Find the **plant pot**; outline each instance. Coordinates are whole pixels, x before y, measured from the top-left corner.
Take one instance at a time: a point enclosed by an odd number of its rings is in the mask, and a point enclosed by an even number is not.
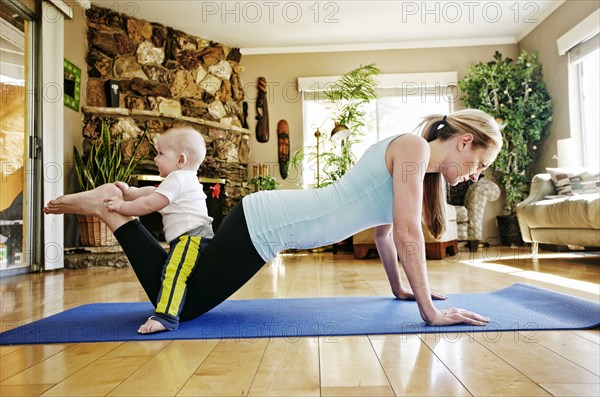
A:
[[[118,245],[118,242],[107,225],[98,218],[93,216],[83,215],[77,215],[77,219],[80,226],[80,242],[82,246],[93,247]]]
[[[519,225],[517,215],[505,215],[503,216],[497,216],[497,221],[499,229],[502,245],[511,246],[521,246],[525,245],[522,239]]]

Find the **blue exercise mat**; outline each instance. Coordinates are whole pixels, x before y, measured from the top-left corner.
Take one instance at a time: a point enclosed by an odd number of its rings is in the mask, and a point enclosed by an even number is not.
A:
[[[420,317],[416,303],[382,296],[284,299],[228,300],[209,312],[193,320],[181,323],[179,328],[175,331],[144,335],[137,334],[137,329],[153,312],[152,304],[145,302],[87,304],[26,325],[4,323],[2,329],[11,329],[0,334],[0,345],[15,344],[61,343],[117,341],[283,337],[330,336],[420,333],[462,332],[489,332],[523,330],[585,329],[597,327],[600,323],[600,303],[522,284],[515,284],[509,288],[489,293],[463,294],[449,295],[446,301],[434,301],[437,308],[461,307],[490,317],[491,321],[486,327],[463,325],[436,327],[426,325]]]

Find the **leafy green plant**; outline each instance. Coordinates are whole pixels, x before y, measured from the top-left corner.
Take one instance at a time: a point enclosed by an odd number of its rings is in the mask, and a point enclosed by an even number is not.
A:
[[[318,151],[316,146],[309,146],[298,149],[292,156],[287,166],[300,167],[302,163],[316,164],[318,156],[319,162],[320,179],[317,188],[326,186],[339,179],[355,164],[356,160],[352,150],[354,144],[361,142],[361,137],[364,136],[365,118],[364,105],[377,98],[377,91],[378,83],[375,76],[382,73],[373,63],[365,66],[361,66],[341,76],[339,80],[330,87],[324,93],[328,101],[332,102],[336,108],[333,117],[335,124],[344,125],[351,131],[350,136],[341,141],[340,148],[327,137],[320,137]]]
[[[121,148],[121,137],[119,136],[112,138],[108,125],[103,119],[101,132],[99,138],[93,141],[88,154],[82,157],[76,147],[74,147],[74,153],[75,171],[79,187],[84,191],[92,189],[106,183],[110,183],[118,181],[129,182],[132,174],[138,164],[145,156],[135,158],[138,150],[146,135],[145,131],[136,144],[129,160],[125,162]]]
[[[250,183],[255,185],[256,186],[258,190],[262,191],[263,190],[275,190],[278,184],[276,180],[273,176],[267,175],[269,176],[257,176],[253,177],[250,181]]]
[[[375,76],[382,73],[373,63],[365,66],[361,66],[343,75],[325,94],[329,100],[335,103],[337,107],[337,111],[334,119],[337,124],[345,125],[354,133],[358,132],[361,128],[365,126],[364,121],[365,113],[361,107],[372,100],[377,98],[377,91],[378,83]]]
[[[467,73],[459,85],[462,92],[462,99],[467,107],[480,109],[494,117],[502,127],[503,146],[496,160],[491,166],[496,175],[498,182],[503,186],[506,193],[506,201],[505,208],[510,215],[515,214],[517,204],[528,196],[532,167],[539,153],[540,144],[547,138],[549,124],[552,119],[552,102],[543,81],[542,68],[538,61],[537,52],[527,53],[524,49],[518,57],[516,62],[496,51],[494,55],[494,60],[487,63],[480,63],[474,66],[469,66]]]

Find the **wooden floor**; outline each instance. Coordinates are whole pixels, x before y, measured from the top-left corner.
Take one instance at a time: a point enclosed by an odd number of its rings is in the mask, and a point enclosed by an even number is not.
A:
[[[600,334],[598,329],[584,331],[511,332],[495,334],[456,334],[365,336],[326,338],[227,340],[163,341],[0,346],[0,396],[358,396],[600,396]],[[518,281],[599,301],[600,257],[589,253],[565,254],[542,252],[537,266],[531,261],[525,248],[519,250],[495,247],[472,255],[466,251],[443,261],[428,261],[432,288],[443,293],[485,292],[504,288]],[[0,280],[1,329],[8,329],[85,303],[145,300],[145,296],[131,269],[98,268],[16,276]],[[231,299],[380,295],[391,295],[382,266],[377,259],[355,260],[348,254],[323,254],[285,255],[267,265]]]

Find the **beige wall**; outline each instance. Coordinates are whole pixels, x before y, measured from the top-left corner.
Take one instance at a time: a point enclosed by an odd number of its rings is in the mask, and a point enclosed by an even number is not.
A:
[[[73,162],[73,145],[77,146],[81,149],[82,139],[82,130],[83,114],[81,111],[81,107],[85,106],[85,87],[88,79],[87,70],[87,65],[85,59],[87,48],[87,42],[86,38],[87,30],[84,10],[74,4],[73,8],[74,18],[70,20],[66,19],[64,25],[64,32],[65,42],[64,57],[72,63],[79,67],[82,71],[80,93],[80,108],[78,112],[64,106],[64,140],[65,162],[66,166],[70,168]],[[65,184],[65,192],[72,192],[67,176]],[[67,175],[70,169],[66,169]]]
[[[374,62],[385,73],[412,73],[456,71],[460,80],[464,77],[468,65],[491,59],[496,50],[500,51],[504,56],[517,57],[517,45],[491,46],[377,51],[267,55],[247,55],[242,57],[241,63],[245,67],[244,78],[249,109],[248,123],[253,132],[256,124],[255,118],[256,79],[262,75],[267,79],[269,94],[270,138],[267,143],[256,142],[254,131],[251,135],[251,162],[260,162],[272,165],[271,171],[281,183],[279,187],[289,189],[299,188],[296,181],[297,177],[295,172],[291,170],[287,181],[282,182],[278,170],[276,129],[278,120],[286,119],[290,126],[290,146],[291,152],[302,146],[303,135],[302,128],[302,104],[301,97],[296,88],[297,77],[334,76],[343,74],[359,66]],[[499,200],[486,207],[484,226],[484,239],[498,235],[495,217],[502,213],[502,204]],[[455,104],[458,109],[462,104]]]
[[[554,104],[553,119],[550,129],[550,135],[547,141],[543,144],[541,154],[536,166],[537,172],[543,172],[546,167],[557,167],[557,161],[551,157],[557,153],[556,140],[571,137],[568,98],[568,55],[559,56],[556,40],[600,7],[600,2],[585,0],[568,0],[547,18],[533,31],[519,42],[519,49],[534,50],[539,53],[539,60],[543,67],[544,79]]]
[[[85,105],[85,87],[87,83],[87,65],[85,59],[87,47],[86,33],[87,33],[85,13],[83,9],[75,4],[72,5],[74,17],[70,20],[65,18],[64,25],[64,40],[65,44],[64,53],[64,58],[79,67],[82,71],[81,82],[80,110],[77,112],[67,107],[63,107],[64,111],[64,189],[65,193],[70,193],[76,191],[72,170],[73,166],[73,146],[77,146],[81,151],[82,139],[83,114],[81,111],[81,107]],[[65,216],[65,247],[76,246],[77,231],[78,227],[74,216]]]

